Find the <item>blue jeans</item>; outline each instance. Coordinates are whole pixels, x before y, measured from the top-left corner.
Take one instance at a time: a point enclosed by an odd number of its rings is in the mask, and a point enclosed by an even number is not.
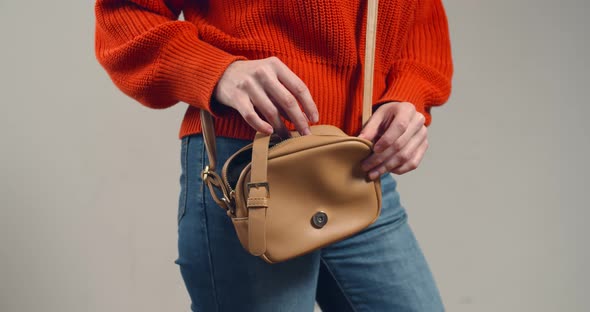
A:
[[[377,312],[394,311],[444,311],[438,291],[426,261],[408,224],[405,209],[401,205],[394,178],[390,175],[382,176],[383,202],[382,213],[375,223],[357,235],[314,252],[282,263],[270,265],[246,252],[239,243],[232,224],[225,212],[216,205],[200,177],[201,171],[208,162],[202,135],[184,136],[181,140],[181,188],[178,213],[178,264],[192,303],[191,311],[208,312],[279,312],[283,311],[312,312],[316,300],[324,312],[369,311]],[[248,141],[217,137],[218,164],[223,164],[229,156],[245,145]]]

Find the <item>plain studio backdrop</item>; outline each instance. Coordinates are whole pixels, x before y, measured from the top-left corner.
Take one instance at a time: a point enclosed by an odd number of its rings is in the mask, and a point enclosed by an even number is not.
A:
[[[457,0],[445,2],[450,24],[455,65],[454,90],[450,101],[442,107],[433,109],[434,118],[429,135],[431,146],[419,170],[397,178],[402,199],[412,225],[434,272],[448,311],[548,311],[589,311],[590,269],[588,184],[590,151],[588,116],[590,3],[585,0],[550,1],[530,0],[510,1]],[[0,1],[0,86],[2,103],[0,110],[0,312],[188,311],[189,300],[176,264],[177,214],[180,167],[178,129],[186,104],[159,111],[147,109],[117,90],[95,59],[93,1]]]

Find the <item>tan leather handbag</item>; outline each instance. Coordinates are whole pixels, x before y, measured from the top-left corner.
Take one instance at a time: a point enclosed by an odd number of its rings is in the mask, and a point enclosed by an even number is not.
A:
[[[311,126],[312,135],[302,136],[292,131],[292,137],[282,141],[273,136],[257,133],[253,142],[232,155],[223,166],[221,175],[216,173],[216,149],[212,115],[202,109],[201,117],[206,147],[210,164],[202,171],[202,177],[217,204],[226,210],[233,223],[242,246],[253,255],[260,257],[269,263],[276,263],[296,257],[351,236],[372,224],[380,216],[381,204],[381,194],[380,181],[368,181],[359,164],[372,152],[372,142],[357,137],[349,136],[336,127],[329,125]],[[363,106],[363,125],[371,115],[377,0],[368,0]]]

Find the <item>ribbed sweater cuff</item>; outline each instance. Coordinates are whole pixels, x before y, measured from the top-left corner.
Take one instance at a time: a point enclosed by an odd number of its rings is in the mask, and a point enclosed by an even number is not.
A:
[[[167,84],[171,94],[177,99],[190,105],[205,109],[215,115],[217,110],[212,104],[211,100],[215,86],[227,67],[234,61],[245,59],[245,57],[232,55],[226,52],[200,40],[195,33],[191,33],[183,32],[168,42],[168,43],[162,51],[159,60],[159,71],[156,75],[155,79],[163,81]]]
[[[431,116],[429,111],[427,111],[425,103],[426,103],[428,97],[427,92],[431,88],[428,83],[417,74],[410,71],[395,74],[393,79],[384,93],[374,105],[378,105],[390,102],[411,102],[416,108],[416,110],[424,115],[426,119],[425,124],[428,125],[431,123]]]

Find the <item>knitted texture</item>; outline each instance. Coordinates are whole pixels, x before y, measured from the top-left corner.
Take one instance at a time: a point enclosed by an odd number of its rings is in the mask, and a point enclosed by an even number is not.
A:
[[[213,95],[216,84],[227,67],[236,60],[250,60],[276,56],[297,74],[307,85],[318,107],[321,124],[335,125],[350,135],[357,135],[361,129],[366,0],[228,0],[224,1],[156,0],[97,0],[95,6],[96,25],[95,40],[96,57],[117,87],[123,92],[145,106],[156,109],[164,109],[182,101],[188,104],[179,132],[179,137],[200,132],[199,110],[204,109],[216,115],[216,135],[244,139],[253,139],[254,132],[235,110],[226,107],[216,101]],[[430,107],[442,105],[449,98],[453,70],[447,21],[441,0],[380,0],[378,18],[373,101],[375,105],[393,101],[411,102],[426,118],[427,126],[431,123]],[[185,20],[178,20],[182,11]]]

